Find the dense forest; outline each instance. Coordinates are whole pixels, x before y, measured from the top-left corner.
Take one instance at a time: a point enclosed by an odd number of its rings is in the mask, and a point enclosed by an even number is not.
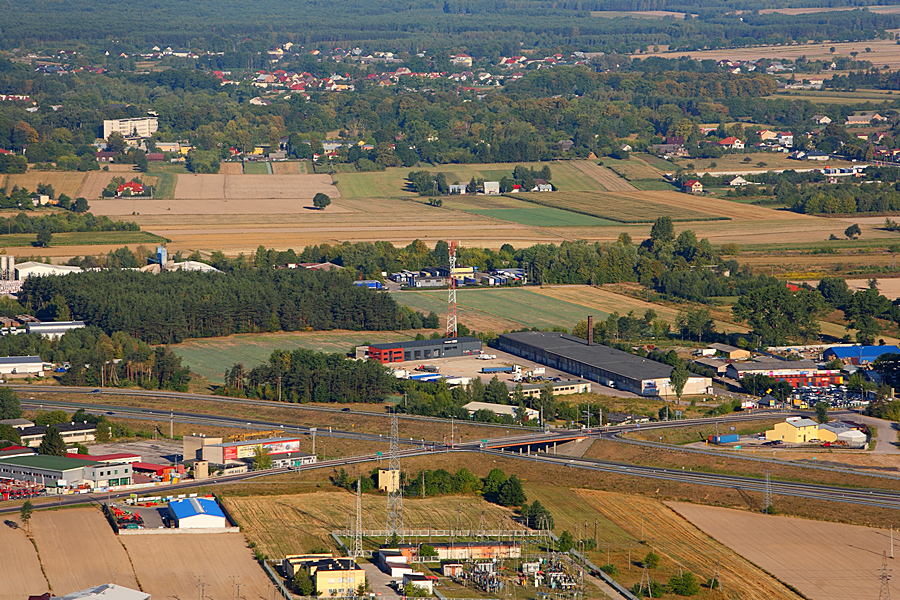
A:
[[[426,318],[398,305],[390,296],[352,285],[352,278],[348,273],[282,269],[278,270],[236,270],[229,273],[167,272],[156,275],[132,271],[109,270],[57,277],[36,277],[25,279],[19,299],[27,308],[34,311],[46,310],[85,321],[109,334],[119,331],[151,344],[174,343],[189,337],[210,337],[249,332],[343,329],[360,330],[383,330],[422,325]]]

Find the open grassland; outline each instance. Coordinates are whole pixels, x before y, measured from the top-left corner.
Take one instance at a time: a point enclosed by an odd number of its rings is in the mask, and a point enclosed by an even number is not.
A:
[[[280,558],[287,554],[306,553],[319,546],[335,549],[335,544],[329,533],[335,529],[349,529],[355,509],[355,494],[335,488],[326,482],[317,493],[306,494],[256,497],[225,496],[225,504],[249,540],[256,543],[262,552],[273,558]],[[522,529],[513,519],[514,511],[487,502],[476,496],[448,496],[435,498],[405,497],[403,505],[404,527],[408,529],[447,529],[456,528],[458,510],[464,528],[478,529],[482,514],[488,527],[495,529],[502,523],[503,528]],[[386,518],[385,496],[380,493],[370,493],[362,496],[363,529],[384,529]]]
[[[174,198],[175,189],[177,185],[177,175],[173,173],[161,172],[155,175],[156,181],[156,186],[154,189],[153,194],[155,198],[164,199],[170,199]]]
[[[462,184],[468,183],[473,177],[490,181],[498,181],[504,176],[511,177],[514,168],[519,164],[538,170],[549,164],[552,174],[552,183],[560,189],[568,191],[606,189],[600,187],[594,177],[603,170],[590,160],[546,163],[497,163],[462,165],[419,166],[410,168],[389,168],[384,171],[352,173],[343,173],[335,175],[336,184],[342,198],[357,197],[383,197],[416,196],[416,192],[408,188],[407,175],[412,171],[426,170],[435,173],[444,172],[449,183],[458,182]]]
[[[269,169],[266,162],[243,162],[243,174],[260,175],[269,175]]]
[[[107,232],[77,232],[57,233],[52,235],[51,246],[77,246],[100,245],[156,244],[165,241],[165,239],[147,232],[137,231],[111,231]],[[36,244],[36,234],[0,234],[0,247],[23,247]]]
[[[635,496],[584,489],[565,489],[531,484],[525,487],[529,498],[540,501],[554,516],[557,531],[568,529],[575,537],[580,530],[582,539],[594,539],[596,522],[598,549],[588,554],[596,564],[615,564],[619,572],[615,579],[629,588],[641,579],[642,569],[637,565],[651,549],[661,556],[660,566],[650,572],[653,580],[666,581],[681,568],[694,572],[702,582],[712,576],[718,563],[726,593],[703,590],[698,598],[749,598],[798,599],[797,595],[751,562],[717,542],[659,501]]]
[[[539,195],[539,193],[496,196],[462,195],[450,197],[444,201],[444,206],[459,209],[474,214],[536,227],[573,227],[608,226],[616,223],[613,221],[545,206],[536,206],[531,202],[521,199]]]
[[[10,518],[0,529],[0,556],[0,600],[20,600],[47,590],[49,586],[42,572],[39,558],[34,546],[28,538],[19,518]]]
[[[66,194],[73,199],[77,197],[85,179],[85,173],[79,172],[38,171],[29,169],[25,174],[0,175],[0,188],[6,188],[8,193],[16,186],[34,192],[39,184],[48,184],[52,186],[56,194]]]
[[[888,65],[890,69],[897,69],[900,65],[900,50],[892,36],[891,39],[877,40],[866,40],[855,42],[836,42],[758,46],[752,47],[683,52],[685,51],[633,54],[632,58],[641,59],[651,56],[662,56],[666,58],[689,56],[698,60],[710,59],[715,60],[750,61],[766,58],[796,60],[803,56],[810,60],[832,60],[834,56],[850,56],[853,51],[878,66]],[[870,53],[865,52],[866,47],[871,49]],[[834,46],[835,52],[830,51]]]
[[[523,199],[538,204],[590,215],[623,223],[651,223],[660,216],[669,216],[675,221],[697,221],[727,219],[731,217],[702,210],[700,206],[694,209],[688,205],[695,204],[689,200],[689,195],[678,192],[648,192],[638,191],[628,184],[632,191],[598,192],[560,192],[549,194],[531,194],[523,195]],[[719,213],[728,212],[726,207],[721,207]]]
[[[139,588],[129,557],[105,518],[97,507],[35,512],[30,523],[46,577],[56,595],[62,595],[104,583],[112,582],[135,589]],[[71,544],[75,539],[82,551],[75,550]]]
[[[674,172],[674,164],[692,172],[730,173],[735,172],[758,172],[772,170],[796,170],[821,168],[822,165],[804,161],[799,161],[788,158],[787,154],[779,153],[764,152],[749,154],[727,154],[716,159],[680,158],[672,160],[673,166],[666,172]],[[846,161],[836,161],[828,160],[828,166],[849,166],[853,164]],[[747,158],[752,160],[745,162]]]
[[[623,18],[625,17],[651,19],[660,19],[670,17],[681,20],[685,18],[686,13],[660,10],[654,11],[590,11],[591,17],[612,18]]]
[[[890,551],[890,534],[888,530],[767,515],[680,503],[670,503],[673,509],[705,533],[807,596],[819,600],[844,600],[848,598],[874,598],[878,596],[880,584],[878,576],[881,567],[883,552]]]
[[[549,297],[523,288],[509,288],[505,289],[484,289],[458,290],[457,295],[458,310],[460,321],[478,331],[502,331],[500,327],[504,321],[516,324],[516,328],[527,327],[547,328],[557,326],[572,328],[590,312],[584,306]],[[446,310],[446,291],[407,291],[394,294],[394,298],[400,303],[425,312],[433,310],[439,314]],[[595,312],[597,319],[602,316]]]
[[[142,589],[156,600],[172,600],[196,597],[198,593],[197,582],[199,577],[205,585],[204,596],[211,599],[222,599],[231,598],[233,593],[233,582],[240,582],[241,600],[270,600],[272,596],[272,586],[261,567],[257,563],[243,536],[238,533],[221,534],[208,534],[124,536],[120,539],[128,552],[136,576],[141,583]]]
[[[600,287],[576,285],[546,286],[531,288],[528,291],[566,302],[583,306],[590,309],[594,309],[605,315],[611,314],[615,312],[621,315],[625,315],[632,311],[640,317],[649,309],[655,310],[659,317],[674,325],[678,314],[682,307],[678,306],[646,302],[633,297],[611,291]],[[746,333],[748,328],[726,321],[716,319],[715,323],[717,331],[728,333]],[[595,313],[595,319],[600,317]]]
[[[398,332],[391,331],[369,332],[338,331],[316,332],[284,332],[234,335],[225,337],[188,340],[171,347],[174,352],[183,358],[184,364],[214,383],[224,383],[224,371],[239,362],[248,370],[267,361],[274,350],[292,351],[297,348],[306,348],[322,352],[347,354],[357,346],[373,343],[387,343],[413,339],[419,330]],[[427,336],[432,330],[423,330]]]

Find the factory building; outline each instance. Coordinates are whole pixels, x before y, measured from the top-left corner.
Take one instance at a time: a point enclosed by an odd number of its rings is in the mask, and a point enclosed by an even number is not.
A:
[[[829,361],[835,359],[857,366],[872,363],[884,354],[892,353],[896,353],[900,354],[900,348],[895,345],[886,345],[882,346],[855,346],[833,347],[826,350],[823,354],[823,359]]]
[[[373,360],[384,364],[398,362],[433,359],[448,357],[456,357],[480,353],[482,349],[482,341],[472,337],[461,337],[457,338],[441,338],[430,340],[422,340],[369,345],[368,356]]]
[[[95,441],[96,425],[90,423],[82,422],[80,423],[62,423],[53,425],[60,433],[66,445],[78,443],[86,443]],[[48,426],[32,426],[19,429],[23,446],[38,447],[45,433]]]
[[[818,439],[823,442],[846,442],[849,446],[856,447],[864,446],[868,440],[867,435],[858,429],[846,423],[837,421],[819,425],[818,430]]]
[[[534,409],[523,407],[524,415],[519,414],[520,407],[513,405],[507,405],[492,403],[471,401],[462,407],[471,415],[481,410],[485,410],[492,413],[497,416],[508,416],[517,421],[524,417],[524,421],[540,421],[540,412]]]
[[[571,379],[560,381],[552,381],[536,384],[522,384],[523,392],[526,398],[530,397],[539,398],[542,389],[548,385],[552,387],[554,396],[559,395],[565,395],[587,393],[591,393],[591,382],[579,379]],[[511,388],[510,396],[511,398],[515,388]]]
[[[473,541],[475,542],[434,543],[430,544],[437,553],[435,560],[446,561],[453,561],[507,559],[521,558],[521,545],[512,542],[490,541]],[[409,560],[418,559],[419,545],[400,545],[399,552]]]
[[[32,375],[43,376],[44,370],[44,364],[40,356],[13,356],[11,357],[0,357],[0,374],[5,375]]]
[[[519,332],[500,335],[498,342],[500,350],[589,380],[644,396],[675,396],[669,378],[673,367],[658,362],[614,349],[604,345],[591,344],[587,340],[556,332]],[[684,387],[683,394],[688,395],[705,393],[711,384],[710,378],[691,375]]]
[[[110,583],[74,592],[58,597],[54,597],[50,600],[151,600],[150,594],[111,583]]]
[[[790,417],[784,422],[776,423],[772,429],[766,431],[766,439],[770,441],[776,440],[791,443],[803,443],[818,439],[818,424],[811,419],[798,417]]]
[[[31,261],[15,264],[15,271],[16,275],[15,279],[22,280],[32,276],[64,275],[72,273],[81,273],[82,269],[76,266],[56,265]]]
[[[758,360],[729,364],[726,369],[726,376],[735,380],[740,380],[747,375],[765,375],[781,381],[785,381],[794,387],[838,385],[843,382],[843,373],[839,370],[820,369],[815,362],[807,360],[789,361],[774,359],[756,359]]]
[[[47,339],[54,340],[61,338],[66,332],[76,329],[84,328],[86,324],[82,321],[60,321],[56,322],[41,322],[37,323],[33,322],[26,324],[26,333],[38,334]]]
[[[202,459],[216,465],[239,464],[252,461],[255,457],[257,447],[263,447],[274,460],[287,455],[300,452],[301,446],[300,439],[296,437],[284,438],[271,438],[212,444],[205,444],[200,449]]]
[[[220,529],[228,527],[228,521],[215,499],[209,498],[188,498],[168,502],[168,515],[178,529],[209,529],[213,528]]]
[[[98,488],[112,486],[129,485],[132,481],[132,469],[130,464],[107,464],[90,460],[43,455],[7,457],[0,460],[0,478],[42,483],[50,488],[76,488]]]

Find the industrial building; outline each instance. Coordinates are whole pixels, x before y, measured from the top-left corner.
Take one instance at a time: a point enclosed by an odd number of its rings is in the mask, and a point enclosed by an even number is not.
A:
[[[300,452],[301,442],[298,437],[285,437],[283,438],[270,438],[203,445],[201,450],[202,459],[216,465],[240,464],[254,459],[257,447],[262,447],[274,460],[283,455]]]
[[[781,441],[789,443],[803,443],[819,439],[818,434],[818,424],[811,419],[798,417],[788,417],[785,422],[775,424],[772,430],[766,430],[766,440],[773,441]]]
[[[402,553],[399,549],[385,549],[378,550],[377,557],[377,566],[384,572],[393,578],[402,578],[404,575],[414,573],[413,569],[408,565],[408,557]]]
[[[104,132],[103,139],[108,139],[113,132],[120,133],[123,137],[128,138],[138,137],[143,138],[150,138],[158,129],[158,117],[142,117],[140,118],[132,118],[108,120],[103,120]]]
[[[549,381],[544,383],[530,384],[522,384],[524,397],[539,397],[542,389],[548,385],[552,387],[554,396],[559,395],[565,395],[587,393],[591,393],[591,382],[579,379],[571,379],[559,381]]]
[[[195,497],[170,501],[168,505],[168,514],[175,526],[180,529],[220,529],[228,527],[228,521],[215,499]]]
[[[403,576],[402,584],[404,589],[411,586],[418,588],[428,595],[433,595],[434,589],[434,580],[427,577],[419,573],[410,573]]]
[[[44,363],[40,356],[14,356],[12,357],[0,357],[0,374],[5,375],[30,375],[43,376],[44,372]]]
[[[457,338],[441,338],[429,340],[413,340],[402,342],[375,344],[369,345],[368,356],[373,360],[385,364],[399,362],[448,357],[457,357],[470,354],[479,354],[482,349],[482,341],[472,337],[461,337]]]
[[[871,363],[884,354],[895,353],[900,354],[900,347],[893,345],[886,345],[884,346],[856,346],[834,347],[827,349],[823,354],[823,359],[828,360],[838,359],[846,363],[852,364],[857,366]]]
[[[0,460],[0,478],[14,479],[42,483],[48,487],[71,488],[81,487],[96,488],[131,484],[132,478],[132,467],[128,464],[108,464],[72,458],[43,455],[8,457]]]
[[[499,335],[499,349],[514,355],[570,373],[582,378],[644,396],[675,396],[669,378],[673,367],[658,362],[614,349],[604,345],[592,344],[584,339],[556,332],[520,332]],[[710,378],[691,375],[684,387],[683,393],[688,395],[705,393],[711,384]]]
[[[517,421],[523,416],[519,414],[519,407],[516,405],[507,405],[492,403],[471,401],[462,407],[471,415],[481,410],[485,410],[499,416],[508,416]],[[540,412],[531,408],[523,407],[525,412],[524,417],[525,421],[540,421]]]
[[[84,321],[59,321],[57,322],[52,322],[26,323],[26,332],[40,335],[46,339],[55,340],[60,338],[69,331],[86,327]]]
[[[472,541],[474,542],[434,543],[429,544],[438,553],[434,560],[447,561],[453,561],[507,559],[521,558],[521,545],[512,542],[500,541]],[[407,560],[418,559],[419,545],[401,545],[399,551]]]
[[[55,265],[32,261],[28,261],[15,265],[16,280],[22,280],[32,276],[43,276],[54,275],[59,276],[74,273],[80,273],[83,271],[79,266]]]
[[[95,441],[96,425],[90,423],[82,422],[80,423],[61,423],[52,425],[60,432],[65,444],[84,443]],[[19,429],[23,446],[38,447],[45,433],[48,426],[32,426]]]
[[[820,424],[818,428],[818,439],[823,442],[845,442],[848,446],[859,447],[864,446],[869,439],[865,433],[850,425],[839,421],[829,423]]]
[[[303,568],[307,569],[315,584],[318,597],[346,597],[355,596],[360,585],[365,583],[366,579],[365,571],[351,558],[334,558],[329,554],[291,555],[282,560],[283,571],[288,578],[292,580],[298,569]]]
[[[728,359],[735,360],[743,360],[750,359],[751,355],[750,351],[726,344],[715,343],[709,345],[709,349],[714,350],[718,354],[723,356]]]
[[[789,361],[768,358],[729,364],[726,369],[726,376],[737,381],[748,375],[765,375],[781,381],[785,381],[794,387],[838,385],[842,383],[844,375],[841,370],[820,369],[815,362],[807,360]]]
[[[150,594],[111,583],[109,583],[74,592],[58,597],[53,597],[52,600],[151,600]]]

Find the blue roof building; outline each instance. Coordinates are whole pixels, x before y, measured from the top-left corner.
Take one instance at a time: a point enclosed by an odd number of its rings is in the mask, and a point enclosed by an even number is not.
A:
[[[225,528],[229,526],[224,513],[215,500],[210,498],[189,498],[169,502],[168,507],[169,516],[177,527],[182,529],[193,528]]]
[[[884,354],[892,353],[896,353],[900,354],[900,348],[895,345],[886,345],[882,346],[857,346],[835,347],[830,348],[823,353],[823,358],[829,360],[838,359],[856,365],[871,363]]]

